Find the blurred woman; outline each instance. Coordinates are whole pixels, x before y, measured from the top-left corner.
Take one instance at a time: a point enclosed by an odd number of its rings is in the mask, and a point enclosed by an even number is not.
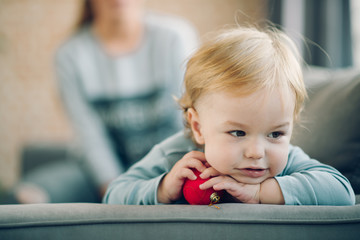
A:
[[[84,4],[84,10],[77,30],[59,49],[56,56],[56,71],[61,92],[64,103],[83,151],[80,172],[85,176],[83,181],[95,187],[98,201],[102,197],[109,182],[145,155],[153,145],[177,131],[181,126],[181,114],[172,98],[180,95],[180,89],[185,67],[185,60],[197,45],[197,34],[189,23],[181,19],[146,11],[144,4],[145,0],[86,0]],[[50,202],[94,201],[81,192],[89,186],[84,186],[78,177],[70,184],[72,177],[68,175],[67,179],[50,179],[45,183],[38,187],[49,195]],[[58,167],[56,175],[61,176],[60,171],[67,171]],[[59,201],[54,195],[62,196]],[[50,194],[55,191],[62,194]],[[50,187],[56,185],[56,189]],[[52,181],[57,183],[52,185]]]

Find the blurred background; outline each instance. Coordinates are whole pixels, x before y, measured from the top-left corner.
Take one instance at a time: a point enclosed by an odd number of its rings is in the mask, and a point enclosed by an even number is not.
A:
[[[0,0],[0,187],[6,189],[11,188],[18,180],[21,174],[21,157],[25,146],[37,144],[48,145],[71,144],[74,134],[61,102],[54,76],[53,65],[53,57],[58,46],[67,38],[74,28],[82,0]],[[343,68],[360,67],[360,33],[359,29],[360,17],[360,1],[354,0],[323,0],[319,1],[299,0],[194,0],[146,0],[148,8],[157,11],[181,16],[189,20],[197,29],[202,40],[208,32],[220,29],[227,25],[241,24],[245,22],[257,22],[262,23],[267,19],[284,26],[286,31],[291,35],[299,46],[307,63],[318,66],[330,68]],[[304,45],[303,36],[310,39],[314,44]]]

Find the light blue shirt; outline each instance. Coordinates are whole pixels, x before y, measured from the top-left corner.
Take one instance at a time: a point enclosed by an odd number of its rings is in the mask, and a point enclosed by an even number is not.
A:
[[[338,171],[332,167],[321,163],[319,161],[312,159],[298,147],[290,146],[287,165],[283,171],[279,175],[275,177],[279,184],[285,200],[285,204],[290,205],[355,205],[355,195],[349,181]],[[157,200],[157,190],[160,182],[164,175],[169,172],[176,162],[182,158],[187,153],[194,150],[200,151],[189,138],[186,137],[183,132],[180,132],[155,146],[148,155],[111,183],[104,197],[103,202],[111,204],[127,204],[148,205],[159,204]],[[185,203],[183,198],[176,203]]]

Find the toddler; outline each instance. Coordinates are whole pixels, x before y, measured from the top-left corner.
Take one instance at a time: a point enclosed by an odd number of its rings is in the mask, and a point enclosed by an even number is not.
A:
[[[201,185],[199,189],[225,190],[230,202],[302,205],[351,205],[355,203],[354,193],[348,180],[338,170],[312,159],[299,148],[291,145],[290,141],[294,124],[298,120],[306,94],[296,48],[291,40],[279,30],[267,30],[261,31],[254,28],[237,28],[224,32],[214,39],[204,44],[189,60],[185,77],[185,92],[179,101],[184,113],[186,129],[157,145],[139,162],[111,183],[104,198],[104,203],[117,204],[140,204],[185,203],[181,190],[186,179],[197,179],[192,169],[200,170],[202,179],[213,177]]]

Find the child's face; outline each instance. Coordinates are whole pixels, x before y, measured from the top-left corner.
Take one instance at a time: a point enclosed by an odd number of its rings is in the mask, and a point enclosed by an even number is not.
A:
[[[205,144],[205,154],[207,162],[214,168],[221,173],[232,177],[236,180],[243,183],[254,184],[260,183],[269,177],[273,177],[280,173],[285,167],[288,159],[288,151],[293,125],[293,116],[295,103],[293,96],[285,97],[277,91],[270,93],[261,90],[250,95],[244,96],[237,96],[224,92],[209,94],[203,97],[196,106],[196,110],[192,109],[189,113],[189,118],[196,141],[200,144]]]

